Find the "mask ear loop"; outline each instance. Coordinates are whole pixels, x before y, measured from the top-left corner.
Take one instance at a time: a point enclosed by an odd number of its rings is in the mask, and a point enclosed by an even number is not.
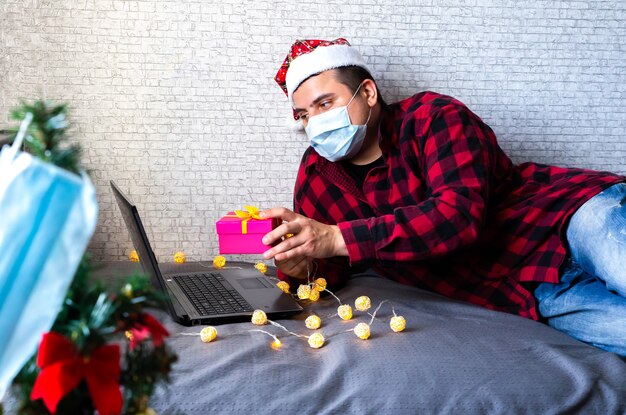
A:
[[[362,82],[358,87],[357,89],[347,104],[346,103],[346,108],[348,107],[355,97],[360,89],[361,85],[362,87]]]
[[[373,107],[370,107],[368,117],[365,123],[363,124],[367,126],[368,121],[369,122],[371,116],[372,108]]]
[[[351,124],[352,124],[349,113],[347,110],[347,108],[353,100],[355,96],[356,96],[362,85],[362,83],[361,83],[348,103],[345,107],[346,107],[346,111],[348,115],[348,118]],[[371,116],[371,113],[372,109],[370,106],[368,117],[364,125],[367,125]]]

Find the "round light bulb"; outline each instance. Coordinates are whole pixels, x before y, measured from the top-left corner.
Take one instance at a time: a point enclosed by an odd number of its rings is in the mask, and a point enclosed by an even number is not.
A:
[[[220,255],[221,256],[216,256],[213,261],[213,264],[216,269],[220,269],[224,267],[226,263],[226,259],[225,257]]]
[[[390,325],[391,329],[395,332],[400,332],[406,329],[406,321],[404,317],[402,316],[393,316],[390,321]]]
[[[276,284],[277,286],[277,287],[281,289],[284,293],[289,294],[290,287],[288,283],[285,281],[280,281]]]
[[[217,335],[217,331],[215,327],[211,326],[206,326],[208,327],[203,328],[200,333],[201,341],[207,343],[212,341],[215,339]]]
[[[253,324],[258,325],[265,325],[267,322],[267,318],[266,313],[262,310],[258,309],[253,312],[252,318],[251,320]]]
[[[308,299],[309,299],[311,291],[310,285],[306,285],[302,284],[298,287],[297,292],[297,294],[298,298],[303,300]]]
[[[371,309],[371,301],[369,297],[367,296],[359,296],[355,301],[355,308],[360,311],[367,311],[370,307]]]
[[[271,344],[272,349],[276,350],[280,348],[282,345],[282,343],[277,337]]]
[[[176,252],[174,255],[174,262],[179,264],[181,263],[185,263],[186,261],[186,255],[182,252]]]
[[[308,342],[311,348],[321,348],[324,344],[325,339],[321,333],[314,333],[309,337]]]
[[[308,329],[315,330],[321,327],[321,319],[319,316],[315,315],[311,315],[305,319],[305,325]]]
[[[366,340],[370,337],[370,327],[368,324],[364,323],[360,323],[354,327],[354,331],[355,335],[361,339]]]
[[[319,278],[317,278],[314,282],[314,289],[321,292],[325,290],[327,286],[327,282],[325,278],[321,277]]]
[[[350,320],[354,314],[350,305],[340,305],[337,310],[337,312],[340,318],[344,320]]]
[[[132,262],[139,262],[140,260],[138,254],[136,250],[132,250],[129,254],[129,260]]]
[[[254,267],[256,269],[263,274],[265,274],[266,273],[268,268],[266,264],[262,262],[257,262]]]

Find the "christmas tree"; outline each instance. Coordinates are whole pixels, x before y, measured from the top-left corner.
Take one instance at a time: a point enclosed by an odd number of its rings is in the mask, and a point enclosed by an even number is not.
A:
[[[152,287],[147,278],[141,275],[134,275],[109,290],[101,282],[90,282],[92,267],[86,257],[78,270],[68,293],[63,306],[51,331],[67,338],[76,347],[76,356],[80,358],[88,357],[101,347],[111,344],[121,345],[124,350],[120,364],[119,385],[122,389],[124,406],[123,413],[133,414],[144,413],[148,410],[148,400],[159,383],[169,382],[169,374],[177,357],[167,346],[164,339],[168,333],[146,309],[161,309],[165,307],[165,301],[161,294]],[[40,414],[51,413],[42,400],[31,400],[31,394],[41,372],[34,356],[16,377],[13,384],[20,403],[18,410],[19,414]],[[93,414],[95,409],[92,394],[85,379],[81,379],[79,384],[63,397],[56,407],[56,414]]]
[[[147,309],[166,309],[163,294],[153,288],[145,276],[137,273],[114,285],[92,280],[92,266],[86,254],[75,274],[60,311],[50,331],[44,335],[37,352],[27,363],[13,381],[13,392],[18,400],[17,412],[21,414],[80,414],[107,413],[147,414],[151,411],[148,406],[149,399],[158,385],[169,382],[169,375],[178,356],[166,345],[167,331]],[[36,157],[74,173],[81,174],[79,145],[67,143],[67,104],[57,105],[47,101],[37,101],[32,104],[24,103],[12,111],[11,117],[21,122],[29,113],[33,116],[24,141],[24,149]],[[8,130],[17,134],[18,127]]]

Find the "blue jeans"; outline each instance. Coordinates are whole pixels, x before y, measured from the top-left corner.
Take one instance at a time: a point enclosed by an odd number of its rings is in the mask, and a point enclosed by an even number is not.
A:
[[[608,188],[586,202],[574,213],[566,230],[566,235],[570,254],[564,266],[560,284],[541,283],[534,292],[540,314],[549,325],[582,341],[603,349],[626,357],[626,183],[619,183]]]

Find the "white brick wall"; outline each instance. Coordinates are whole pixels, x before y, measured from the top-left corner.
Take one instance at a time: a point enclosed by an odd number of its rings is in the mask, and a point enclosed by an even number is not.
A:
[[[372,0],[315,2],[223,1],[0,0],[0,124],[7,125],[9,109],[23,99],[42,97],[70,103],[74,137],[84,148],[84,160],[97,187],[101,212],[98,227],[90,248],[98,259],[123,259],[132,248],[107,182],[113,178],[137,203],[159,259],[168,261],[176,250],[183,250],[191,259],[210,260],[217,252],[214,222],[224,212],[251,202],[261,207],[280,205],[291,206],[291,192],[300,155],[307,145],[305,135],[286,128],[290,108],[272,78],[294,39],[347,37],[373,67],[384,97],[390,102],[429,88],[461,99],[496,131],[502,146],[517,162],[531,160],[545,163],[593,168],[626,173],[626,3],[622,1],[506,1],[448,0],[444,6],[429,0],[386,2],[385,7]]]

